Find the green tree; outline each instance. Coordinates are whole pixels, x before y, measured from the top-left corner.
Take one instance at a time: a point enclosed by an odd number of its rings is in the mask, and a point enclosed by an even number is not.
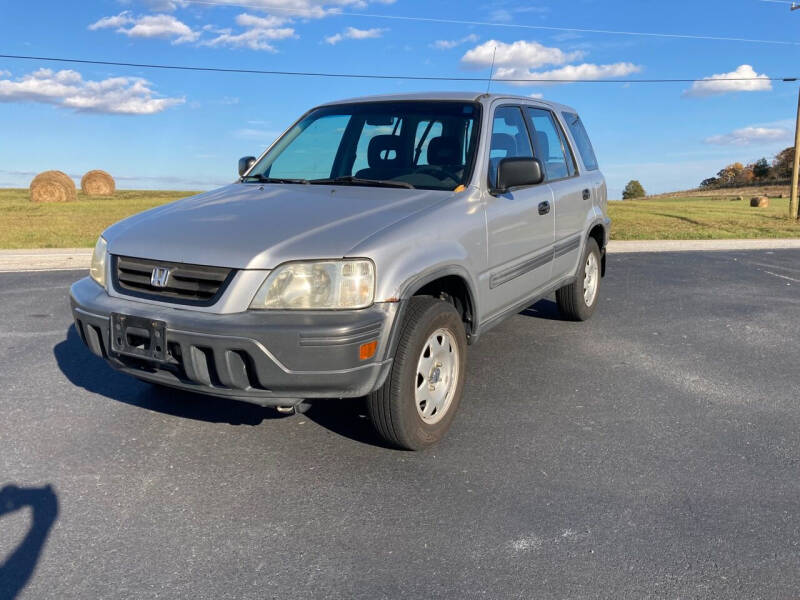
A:
[[[716,177],[711,177],[706,179],[705,179],[700,183],[700,187],[703,188],[712,188],[719,184],[719,179]]]
[[[771,169],[770,165],[766,158],[760,158],[751,165],[747,165],[751,168],[753,175],[756,180],[761,180],[766,179],[770,176]]]
[[[646,196],[646,192],[641,184],[638,180],[630,180],[626,186],[623,191],[622,197],[624,201],[625,200],[639,198]]]

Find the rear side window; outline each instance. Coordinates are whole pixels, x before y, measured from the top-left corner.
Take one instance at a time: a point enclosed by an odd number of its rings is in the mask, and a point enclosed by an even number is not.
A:
[[[597,160],[590,140],[582,122],[577,114],[568,112],[562,112],[563,116],[576,144],[579,153],[587,170],[598,170]]]
[[[556,180],[565,178],[575,175],[576,171],[572,156],[568,150],[559,127],[555,121],[555,117],[550,111],[536,108],[528,108],[528,113],[532,127],[532,132],[535,155],[543,164],[548,180]]]

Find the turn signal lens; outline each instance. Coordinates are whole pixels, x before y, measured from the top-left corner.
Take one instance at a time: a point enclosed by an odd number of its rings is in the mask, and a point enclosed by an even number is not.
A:
[[[362,344],[359,349],[359,360],[367,360],[371,358],[375,355],[377,347],[377,339],[368,343]]]

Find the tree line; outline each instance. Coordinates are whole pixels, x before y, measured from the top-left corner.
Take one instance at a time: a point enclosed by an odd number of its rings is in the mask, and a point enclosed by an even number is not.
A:
[[[744,185],[752,183],[766,183],[773,181],[785,180],[790,178],[794,159],[794,147],[788,147],[781,151],[770,161],[765,156],[747,165],[737,162],[728,165],[719,171],[716,176],[707,178],[700,183],[700,188],[711,188]]]

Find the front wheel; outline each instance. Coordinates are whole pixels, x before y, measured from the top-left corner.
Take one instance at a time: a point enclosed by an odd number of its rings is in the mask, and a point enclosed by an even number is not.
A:
[[[392,368],[383,386],[368,396],[368,411],[372,422],[380,435],[392,445],[409,450],[421,450],[438,442],[450,427],[461,399],[466,365],[466,332],[460,315],[450,303],[430,297],[412,297],[403,322]]]
[[[556,298],[559,309],[563,316],[570,320],[579,321],[588,320],[592,315],[598,302],[601,279],[601,257],[599,247],[595,239],[590,237],[587,241],[579,270],[575,282],[563,287],[556,291]]]

